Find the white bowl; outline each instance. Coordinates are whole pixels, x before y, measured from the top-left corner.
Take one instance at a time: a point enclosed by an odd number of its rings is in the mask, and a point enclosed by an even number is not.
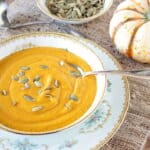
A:
[[[80,56],[82,58],[91,66],[92,70],[104,70],[101,60],[97,57],[95,53],[92,52],[86,45],[82,44],[78,41],[72,38],[68,35],[59,33],[28,33],[30,34],[25,34],[16,36],[1,42],[0,45],[0,59],[1,59],[17,51],[20,51],[27,48],[43,46],[41,47],[55,47],[59,48],[68,49],[68,50],[76,55]],[[58,129],[56,130],[44,132],[33,132],[19,131],[12,129],[9,128],[3,125],[1,125],[1,127],[10,131],[11,131],[24,134],[41,134],[50,133],[63,130],[64,129],[68,128],[80,122],[92,113],[95,109],[102,101],[106,85],[106,77],[103,75],[100,75],[96,76],[97,89],[95,99],[94,99],[92,104],[88,111],[80,118],[71,124],[68,125],[63,128]]]
[[[100,16],[107,12],[109,10],[113,3],[113,0],[105,0],[104,6],[103,7],[100,11],[100,12],[93,16],[87,18],[75,19],[71,19],[61,18],[55,15],[50,12],[46,5],[46,0],[36,0],[37,4],[37,5],[42,12],[46,15],[53,19],[63,23],[74,24],[80,24],[88,22],[93,20],[94,19],[95,19]]]

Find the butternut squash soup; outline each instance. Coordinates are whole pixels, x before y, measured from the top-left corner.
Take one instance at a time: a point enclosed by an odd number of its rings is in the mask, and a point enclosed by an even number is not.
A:
[[[0,123],[9,128],[21,131],[32,132],[45,132],[59,129],[71,124],[77,120],[86,113],[92,104],[94,100],[96,93],[96,78],[93,76],[89,76],[81,79],[81,73],[77,70],[77,66],[79,66],[85,71],[90,71],[91,69],[89,65],[82,59],[74,54],[66,50],[56,48],[44,47],[36,47],[16,52],[6,57],[0,61]]]

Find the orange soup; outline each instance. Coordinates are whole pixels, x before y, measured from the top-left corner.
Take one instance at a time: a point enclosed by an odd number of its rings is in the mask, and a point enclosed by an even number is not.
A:
[[[77,66],[79,66],[85,71],[90,71],[91,69],[89,65],[83,59],[68,51],[56,48],[44,47],[36,47],[16,52],[6,57],[0,61],[0,123],[12,129],[29,132],[42,132],[53,131],[64,127],[74,122],[80,118],[91,106],[93,101],[96,94],[96,80],[94,76],[90,76],[83,78],[81,77],[81,73],[77,70]]]

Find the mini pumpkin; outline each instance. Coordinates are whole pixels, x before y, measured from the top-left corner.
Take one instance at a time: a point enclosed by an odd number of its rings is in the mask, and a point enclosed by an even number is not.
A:
[[[127,56],[144,63],[150,63],[150,0],[125,0],[118,6],[111,20],[110,25],[109,31],[110,35],[119,51]]]

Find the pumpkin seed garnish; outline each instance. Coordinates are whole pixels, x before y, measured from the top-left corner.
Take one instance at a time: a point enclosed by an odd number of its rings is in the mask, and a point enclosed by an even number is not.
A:
[[[11,78],[13,79],[11,80],[18,81],[19,79],[20,78],[16,75],[12,76]]]
[[[42,69],[48,69],[50,68],[46,65],[40,65],[39,67]]]
[[[78,101],[78,97],[75,95],[74,94],[70,94],[69,96],[69,100]]]
[[[83,70],[81,67],[75,64],[69,63],[67,63],[68,65],[72,67],[78,72],[81,74],[82,74]]]
[[[39,89],[37,93],[40,94],[44,91],[40,89],[40,91]]]
[[[40,76],[38,75],[37,74],[33,80],[33,83],[35,81],[39,81],[40,80]]]
[[[64,61],[60,61],[59,64],[61,66],[63,66],[65,62]]]
[[[46,0],[46,4],[50,12],[55,15],[62,18],[75,19],[86,18],[94,15],[98,13],[103,8],[105,0],[59,0],[61,1],[53,0]]]
[[[18,71],[20,72],[16,75],[19,77],[21,77],[25,75],[25,72],[23,71]]]
[[[42,83],[39,81],[34,81],[34,85],[39,88],[42,87]]]
[[[12,102],[12,106],[16,106],[17,104],[17,102],[13,100]]]
[[[32,96],[28,95],[24,95],[23,98],[28,101],[31,102],[35,101],[35,100]]]
[[[24,84],[28,82],[30,80],[27,78],[23,78],[25,79],[20,79],[19,82]]]
[[[46,93],[45,96],[46,97],[52,98],[55,97],[51,94]]]
[[[26,66],[21,66],[20,69],[24,71],[30,70],[30,67]]]
[[[79,66],[75,64],[69,63],[67,63],[67,64],[77,70],[77,69]]]
[[[75,71],[70,71],[70,75],[76,78],[81,77],[83,75],[79,72]]]
[[[70,51],[66,48],[62,49],[67,52],[68,52]]]
[[[60,84],[58,80],[55,80],[54,82],[54,86],[57,88],[59,88]]]
[[[36,112],[42,110],[43,108],[43,106],[34,106],[36,107],[32,107],[32,112]]]
[[[2,90],[1,93],[4,97],[5,96],[7,95],[7,91],[6,90]]]
[[[30,88],[30,84],[29,83],[25,83],[24,85],[24,89],[29,89]]]
[[[54,87],[49,86],[44,89],[45,91],[50,90]]]
[[[69,110],[71,109],[71,106],[68,104],[63,105]]]

